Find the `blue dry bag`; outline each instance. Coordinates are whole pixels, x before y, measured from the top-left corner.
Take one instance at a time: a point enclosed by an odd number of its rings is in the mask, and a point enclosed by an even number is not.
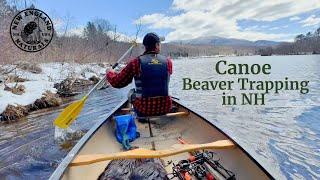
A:
[[[137,127],[135,123],[134,116],[130,114],[126,114],[128,115],[124,115],[116,116],[114,117],[116,122],[116,130],[115,134],[118,141],[120,143],[124,146],[125,149],[130,149],[131,147],[129,143],[130,142],[134,141],[137,137],[138,139],[139,134],[137,131]]]

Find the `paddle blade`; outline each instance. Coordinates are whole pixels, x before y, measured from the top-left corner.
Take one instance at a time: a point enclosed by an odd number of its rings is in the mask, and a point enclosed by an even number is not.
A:
[[[65,128],[69,127],[69,126],[77,117],[80,113],[82,109],[87,98],[86,96],[82,98],[82,99],[75,102],[66,107],[59,115],[55,120],[54,123],[57,126],[61,128]]]

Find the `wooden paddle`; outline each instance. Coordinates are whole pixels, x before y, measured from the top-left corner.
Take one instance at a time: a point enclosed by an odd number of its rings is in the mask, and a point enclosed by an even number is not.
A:
[[[105,78],[102,78],[83,98],[71,104],[64,109],[55,120],[53,124],[61,128],[65,128],[69,127],[71,123],[75,120],[80,113],[88,97],[101,83],[105,82]],[[137,44],[138,43],[134,42],[133,43],[129,49],[124,53],[112,67],[112,69],[113,69],[118,66],[118,65],[126,56]]]
[[[79,155],[68,165],[71,166],[76,166],[87,165],[99,162],[108,160],[123,159],[147,158],[157,158],[166,157],[186,152],[197,151],[195,150],[212,149],[230,149],[235,147],[235,145],[232,141],[228,140],[221,140],[213,142],[204,144],[179,144],[173,145],[170,149],[162,150],[152,150],[141,148],[123,152],[108,154],[97,154],[83,155]]]

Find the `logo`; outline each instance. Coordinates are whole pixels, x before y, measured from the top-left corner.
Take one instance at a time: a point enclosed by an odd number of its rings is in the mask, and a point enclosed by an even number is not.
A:
[[[155,59],[152,59],[150,63],[148,64],[158,65],[156,64],[161,64],[159,60]]]
[[[24,51],[31,52],[36,52],[41,50],[48,46],[51,41],[53,37],[54,30],[53,29],[53,25],[51,20],[47,14],[40,10],[31,8],[33,9],[26,9],[18,13],[13,19],[10,26],[10,34],[13,41],[15,45],[19,48]]]

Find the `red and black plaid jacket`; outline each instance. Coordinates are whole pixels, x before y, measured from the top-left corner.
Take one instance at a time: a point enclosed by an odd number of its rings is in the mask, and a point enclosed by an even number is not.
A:
[[[172,100],[170,96],[162,96],[164,97],[159,97],[137,98],[134,100],[133,105],[139,116],[153,116],[162,115],[167,113],[171,111],[172,105]],[[139,59],[137,58],[133,58],[135,59],[130,60],[126,67],[122,69],[120,73],[116,73],[112,71],[109,71],[106,76],[108,81],[113,87],[117,88],[121,88],[126,86],[131,83],[134,77],[139,77],[141,72],[140,70],[140,66]],[[172,61],[169,57],[168,60],[168,71],[171,76],[172,73]]]

